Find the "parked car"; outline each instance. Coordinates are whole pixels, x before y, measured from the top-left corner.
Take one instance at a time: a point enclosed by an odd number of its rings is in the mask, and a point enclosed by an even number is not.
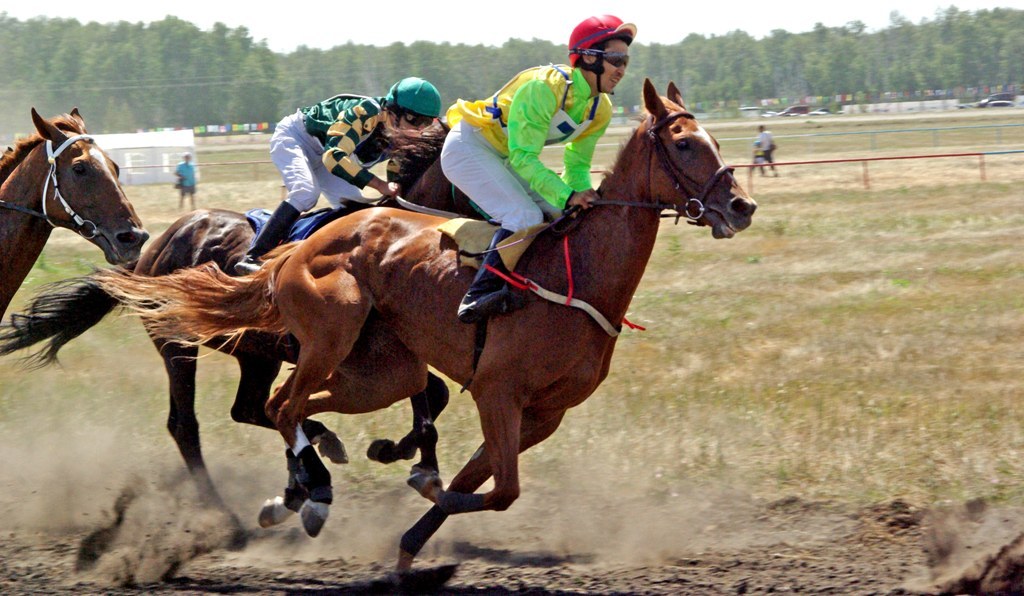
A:
[[[808,115],[812,116],[829,115],[831,114],[830,110],[826,107],[821,107],[809,112]]]
[[[978,102],[977,107],[981,108],[988,107],[1012,107],[1016,99],[1016,95],[1013,93],[998,93],[990,95],[984,99]]]
[[[782,111],[777,114],[779,116],[799,116],[808,115],[810,111],[810,107],[806,105],[794,105],[786,108]]]
[[[749,118],[755,118],[763,115],[767,112],[764,108],[756,106],[744,106],[739,108],[740,115]]]
[[[778,112],[769,110],[765,110],[767,111],[762,112],[761,116],[767,118],[774,117],[778,116]]]
[[[958,104],[957,108],[962,109],[975,107],[979,108],[994,107],[1012,107],[1016,105],[1016,94],[1009,92],[1005,93],[1000,93],[992,94],[985,98],[975,103]]]

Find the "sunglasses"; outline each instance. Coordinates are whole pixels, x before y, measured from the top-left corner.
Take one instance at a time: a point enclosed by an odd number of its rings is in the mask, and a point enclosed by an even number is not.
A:
[[[416,128],[421,129],[430,126],[434,121],[433,117],[423,115],[408,111],[404,111],[399,114],[399,119]]]
[[[613,66],[618,68],[627,66],[630,58],[629,54],[620,52],[602,52],[601,56],[606,61]]]

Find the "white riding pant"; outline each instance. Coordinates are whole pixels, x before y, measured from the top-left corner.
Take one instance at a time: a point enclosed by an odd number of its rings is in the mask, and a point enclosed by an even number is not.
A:
[[[473,125],[465,125],[460,121],[452,129],[445,140],[440,159],[444,175],[493,219],[499,222],[502,228],[514,232],[543,222],[546,215],[553,218],[562,214],[561,210],[548,202],[529,188],[528,182],[515,174],[508,164],[508,160],[495,149]]]
[[[298,111],[279,122],[271,138],[270,145],[271,159],[281,174],[287,193],[286,201],[302,213],[315,207],[320,195],[324,195],[332,207],[336,208],[342,205],[346,199],[363,199],[361,189],[331,173],[322,162],[323,146],[320,140],[306,132],[303,113]]]

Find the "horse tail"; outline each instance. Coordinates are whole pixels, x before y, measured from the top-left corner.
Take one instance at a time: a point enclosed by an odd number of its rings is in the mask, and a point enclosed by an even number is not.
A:
[[[155,336],[190,345],[200,345],[215,340],[228,346],[247,331],[262,331],[279,334],[286,331],[273,294],[274,281],[280,268],[289,258],[297,245],[289,245],[271,252],[270,258],[259,271],[245,277],[230,277],[212,263],[194,268],[182,269],[168,275],[153,277],[138,275],[122,269],[108,269],[96,275],[99,285],[128,309],[142,316],[149,332]]]
[[[25,312],[12,314],[9,321],[0,325],[0,357],[30,347],[40,342],[49,341],[46,345],[23,359],[27,367],[33,369],[56,363],[59,350],[66,344],[97,324],[118,305],[117,299],[106,291],[98,284],[94,274],[68,279],[43,286],[29,304]]]

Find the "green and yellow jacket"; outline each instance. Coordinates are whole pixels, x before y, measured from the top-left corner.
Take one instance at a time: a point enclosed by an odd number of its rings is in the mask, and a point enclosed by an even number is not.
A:
[[[591,98],[591,90],[581,70],[563,65],[548,65],[529,69],[520,73],[491,97],[476,101],[460,100],[447,111],[448,126],[461,122],[476,127],[494,148],[509,159],[509,164],[518,175],[528,182],[532,189],[554,206],[563,209],[572,192],[591,189],[590,169],[596,144],[607,128],[611,118],[612,106],[609,96],[603,93]],[[564,171],[561,177],[543,164],[538,156],[545,145],[562,142],[549,133],[552,122],[559,111],[563,111],[577,124],[593,119],[588,127],[566,145],[564,156]]]
[[[326,168],[333,174],[360,188],[364,188],[374,175],[368,169],[387,158],[387,142],[383,134],[385,114],[382,107],[385,98],[348,95],[339,95],[302,109],[306,131],[318,139],[324,147],[322,160]]]

